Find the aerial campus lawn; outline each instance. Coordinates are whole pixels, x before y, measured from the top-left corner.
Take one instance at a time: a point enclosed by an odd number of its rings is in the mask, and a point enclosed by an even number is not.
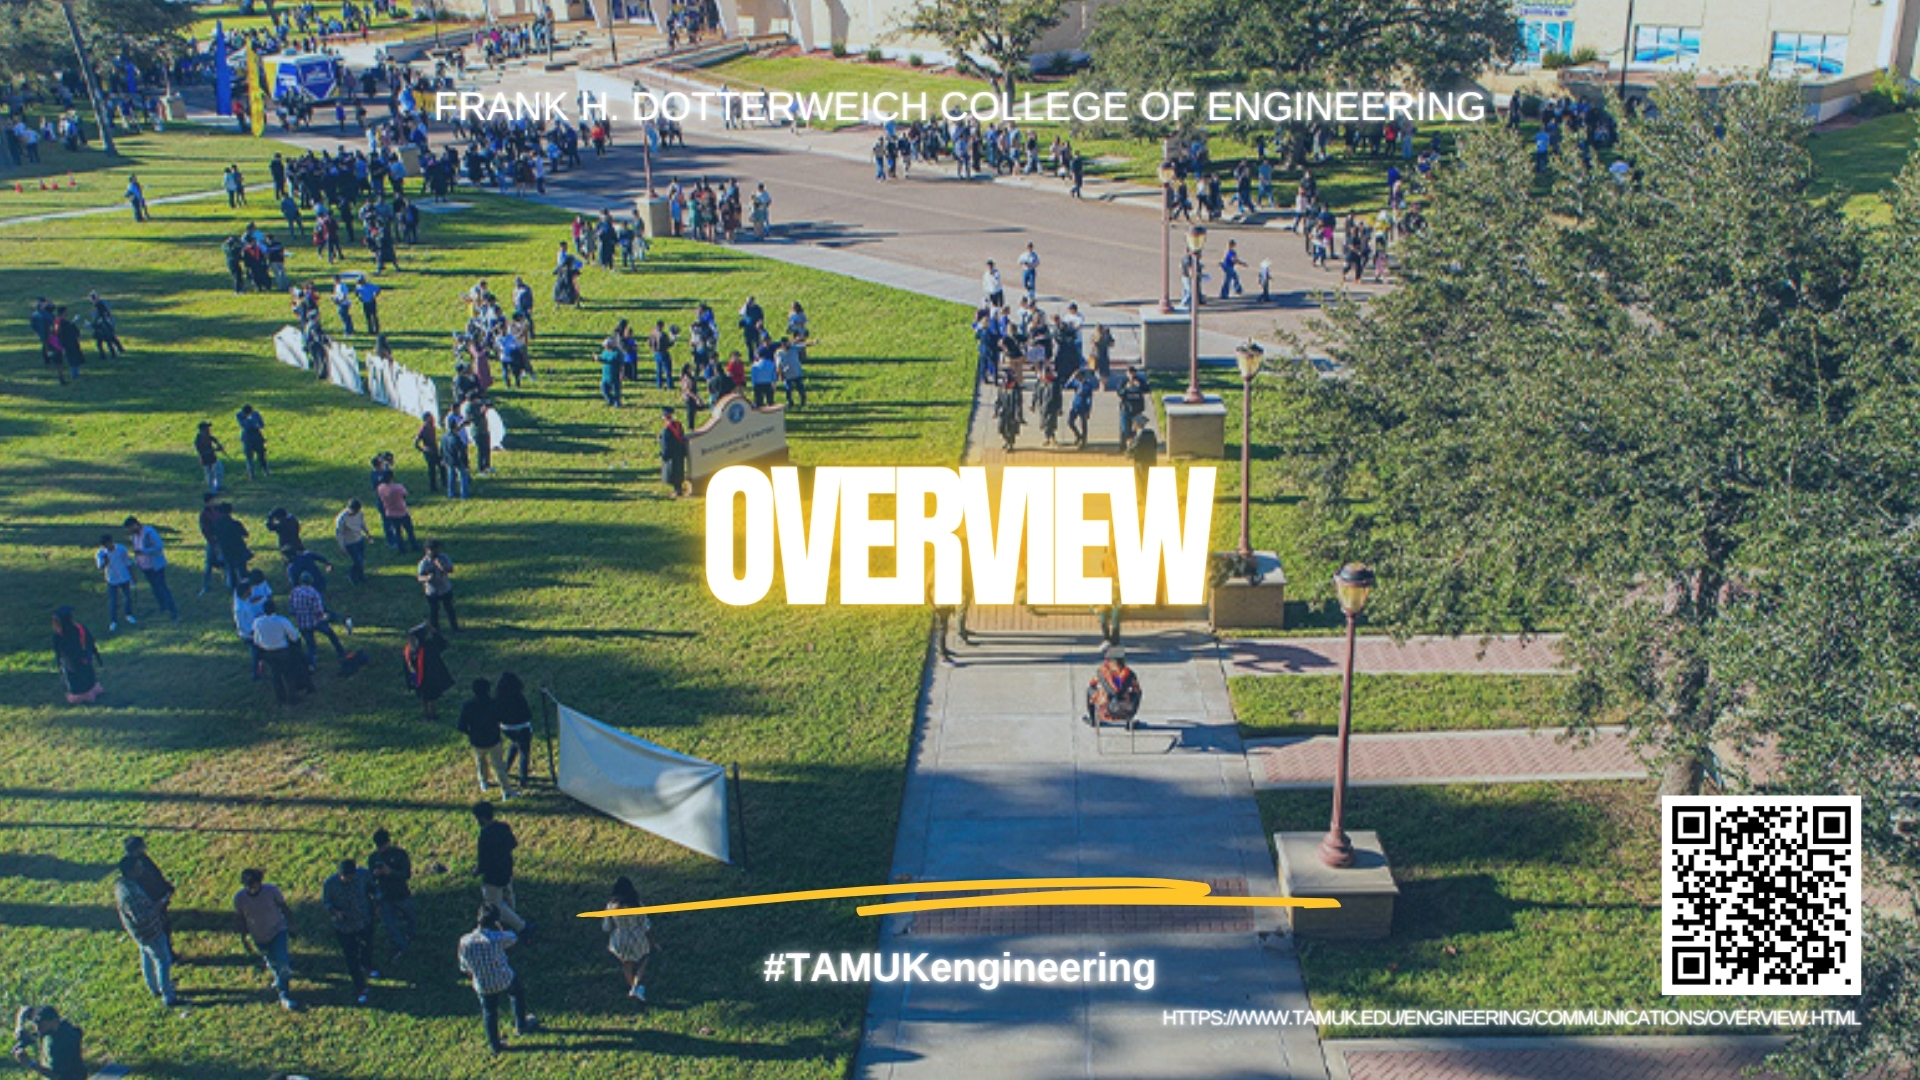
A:
[[[199,39],[211,39],[218,22],[229,32],[268,28],[271,24],[267,4],[257,1],[249,14],[241,14],[239,3],[196,5],[196,19],[190,32]],[[396,6],[388,16],[374,15],[371,20],[372,29],[377,33],[388,28],[410,26],[413,20],[408,6]],[[337,17],[343,6],[337,1],[315,4],[320,17]],[[275,7],[281,14],[290,14],[298,3],[276,3]],[[355,5],[370,14],[372,5],[367,3]]]
[[[918,609],[722,609],[701,580],[702,501],[669,499],[655,478],[656,391],[634,387],[624,411],[601,405],[591,353],[617,316],[686,322],[697,299],[712,302],[732,343],[731,312],[751,293],[773,314],[801,299],[821,337],[808,371],[815,402],[790,425],[798,462],[954,463],[961,452],[973,371],[963,309],[722,249],[664,241],[642,273],[586,275],[579,312],[546,303],[552,254],[571,215],[497,197],[462,195],[473,209],[425,217],[425,247],[401,252],[406,272],[384,277],[383,317],[404,363],[444,377],[448,336],[466,317],[456,296],[481,275],[503,291],[519,272],[539,291],[538,383],[496,391],[510,446],[465,504],[426,495],[409,419],[274,362],[268,340],[286,319],[285,296],[231,294],[218,245],[250,216],[217,200],[158,208],[159,220],[138,228],[118,213],[0,229],[0,292],[17,303],[0,334],[0,591],[12,616],[0,628],[0,737],[9,748],[0,808],[0,999],[54,1003],[87,1028],[89,1048],[156,1080],[254,1080],[271,1068],[350,1079],[495,1076],[452,946],[474,915],[472,761],[451,723],[466,680],[513,669],[591,716],[743,772],[747,872],[719,865],[587,810],[543,787],[503,809],[522,839],[521,907],[545,928],[516,958],[549,1033],[516,1042],[516,1075],[839,1077],[858,1039],[865,990],[763,986],[756,961],[772,950],[870,947],[876,927],[839,902],[659,918],[662,947],[645,1012],[625,997],[597,924],[571,916],[603,905],[613,876],[632,874],[649,903],[886,880],[928,621]],[[442,538],[455,563],[463,624],[448,657],[462,690],[444,701],[441,722],[423,721],[400,676],[401,633],[425,615],[411,563],[374,544],[370,581],[357,589],[338,573],[330,592],[372,664],[345,680],[323,659],[315,697],[286,709],[249,676],[224,597],[198,597],[200,477],[188,444],[202,417],[233,447],[235,409],[249,401],[267,416],[274,476],[254,482],[232,461],[228,486],[272,581],[285,588],[259,524],[274,505],[297,512],[315,549],[331,556],[330,517],[350,497],[368,500],[367,458],[394,449],[422,536]],[[318,897],[320,881],[382,825],[415,855],[421,942],[374,986],[371,1007],[354,1009]],[[132,945],[115,922],[109,885],[122,836],[141,832],[174,881],[180,985],[194,1005],[180,1017],[161,1010],[140,987]],[[110,635],[92,546],[131,512],[167,533],[184,621],[169,624],[140,593],[141,623]],[[129,357],[90,364],[77,387],[44,375],[19,306],[36,294],[76,303],[93,287],[114,302]],[[296,1015],[282,1014],[231,930],[230,899],[242,867],[262,866],[296,906]],[[96,706],[65,706],[48,662],[47,614],[66,603],[103,639],[105,698]],[[322,272],[306,245],[292,246],[295,276]],[[262,175],[271,143],[248,143],[247,170]]]
[[[1848,215],[1874,223],[1888,221],[1890,211],[1878,194],[1886,189],[1914,151],[1916,138],[1920,133],[1920,113],[1907,112],[1866,119],[1855,125],[1816,133],[1810,143],[1811,151],[1821,170],[1824,187],[1845,197]]]
[[[1349,789],[1346,828],[1378,831],[1400,889],[1392,935],[1379,942],[1300,941],[1299,950],[1308,994],[1315,1009],[1603,1009],[1672,1008],[1674,1001],[1660,995],[1660,892],[1656,785],[1649,781]],[[1267,831],[1325,831],[1330,808],[1329,791],[1262,791],[1258,799]],[[1321,1037],[1405,1037],[1442,1030],[1341,1028],[1322,1028]],[[1716,999],[1714,1009],[1807,1007],[1791,999]],[[1644,1028],[1619,1033],[1654,1034]]]
[[[1556,697],[1562,677],[1550,675],[1514,675],[1451,673],[1355,675],[1353,730],[1363,733],[1523,728],[1551,723],[1558,712]],[[1336,674],[1269,676],[1237,676],[1229,679],[1229,690],[1242,735],[1251,738],[1330,734],[1337,730],[1341,677]]]
[[[116,135],[117,156],[111,157],[102,152],[96,135],[88,147],[71,153],[58,143],[41,145],[41,161],[10,169],[0,168],[0,221],[28,216],[124,204],[129,174],[138,175],[149,201],[183,194],[220,192],[225,166],[238,163],[249,184],[269,181],[264,159],[244,158],[258,149],[230,133],[213,132],[197,124],[172,124],[165,133],[146,132]],[[89,131],[96,130],[89,117]]]

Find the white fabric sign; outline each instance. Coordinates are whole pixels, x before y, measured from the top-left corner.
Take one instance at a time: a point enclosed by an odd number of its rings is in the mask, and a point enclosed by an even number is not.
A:
[[[360,373],[359,361],[355,350],[349,345],[336,341],[329,344],[327,353],[328,377],[333,384],[356,394],[365,394],[365,389]]]
[[[366,363],[368,382],[368,394],[376,404],[392,407],[393,403],[393,363],[375,354],[368,357]]]
[[[304,338],[300,329],[292,326],[286,326],[276,334],[273,340],[277,359],[290,366],[305,370],[309,367],[304,347]]]
[[[377,355],[370,355],[366,361],[369,381],[368,392],[371,399],[417,419],[423,413],[430,412],[439,417],[437,388],[432,380],[394,361],[390,361]]]
[[[725,769],[720,765],[693,758],[624,733],[562,705],[557,705],[559,723],[558,784],[560,790],[581,802],[619,820],[719,860],[730,863],[728,799]]]
[[[507,432],[506,425],[497,410],[489,409],[487,413],[490,442],[492,450],[503,450]]]

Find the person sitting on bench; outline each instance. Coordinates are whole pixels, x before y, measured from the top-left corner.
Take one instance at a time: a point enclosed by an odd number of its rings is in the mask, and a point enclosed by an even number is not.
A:
[[[1104,661],[1089,684],[1087,694],[1087,722],[1096,728],[1103,723],[1131,724],[1138,712],[1142,692],[1136,673],[1126,664],[1125,649],[1115,646],[1106,649]]]

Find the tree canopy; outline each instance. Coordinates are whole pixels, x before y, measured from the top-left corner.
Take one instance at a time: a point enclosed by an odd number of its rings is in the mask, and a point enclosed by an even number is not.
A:
[[[1062,20],[1066,0],[923,0],[899,16],[892,31],[896,35],[935,39],[953,58],[958,71],[988,80],[997,92],[1011,98],[1039,39]]]
[[[1093,79],[1107,86],[1138,89],[1170,89],[1208,76],[1259,84],[1320,85],[1351,79],[1430,86],[1478,73],[1491,62],[1512,56],[1518,44],[1518,23],[1511,0],[1277,0],[1253,4],[1222,0],[1159,0],[1155,3],[1114,5],[1101,9],[1089,39]]]
[[[72,0],[75,18],[96,67],[115,62],[124,54],[143,67],[169,62],[183,50],[186,30],[198,18],[192,6],[184,0]],[[71,69],[77,62],[59,0],[0,0],[0,74],[10,79],[46,74],[50,69]]]
[[[1540,170],[1521,139],[1501,129],[1473,133],[1433,181],[1425,231],[1401,243],[1402,284],[1365,305],[1337,306],[1322,331],[1338,377],[1299,371],[1286,385],[1316,431],[1288,448],[1312,500],[1325,554],[1374,562],[1381,578],[1371,610],[1403,632],[1467,633],[1562,628],[1570,674],[1565,705],[1576,723],[1623,722],[1661,768],[1663,793],[1695,793],[1717,759],[1728,789],[1862,796],[1869,875],[1914,891],[1920,844],[1894,827],[1899,796],[1920,790],[1920,260],[1920,156],[1899,180],[1889,226],[1857,226],[1816,189],[1803,106],[1793,85],[1764,80],[1706,96],[1678,83],[1655,90],[1656,115],[1622,127],[1628,178],[1559,152]],[[1792,1076],[1840,1080],[1920,1047],[1920,941],[1909,924],[1870,921],[1866,994],[1828,1004],[1862,1013],[1863,1026],[1806,1034],[1778,1064]]]

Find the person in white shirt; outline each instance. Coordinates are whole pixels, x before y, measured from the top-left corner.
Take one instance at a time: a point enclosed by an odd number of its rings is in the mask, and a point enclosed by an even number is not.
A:
[[[336,542],[351,561],[349,573],[350,580],[356,584],[365,583],[365,556],[369,535],[360,500],[354,499],[335,517],[334,526]]]
[[[1004,293],[1000,274],[993,261],[987,261],[987,269],[982,278],[982,288],[986,306],[996,309],[1004,307]]]
[[[296,701],[299,694],[313,689],[308,666],[297,647],[302,640],[299,630],[284,616],[277,614],[273,600],[267,599],[262,603],[259,616],[254,621],[251,628],[252,642],[271,675],[276,698],[282,705]]]
[[[259,681],[261,677],[261,657],[253,636],[253,626],[261,615],[263,605],[273,594],[262,572],[253,569],[233,593],[234,622],[239,639],[248,647],[253,681]]]
[[[109,594],[110,610],[110,632],[117,631],[122,602],[126,609],[126,621],[131,625],[136,625],[132,599],[132,561],[126,547],[116,542],[110,534],[100,536],[100,546],[95,555],[96,567],[103,571]]]
[[[1023,289],[1027,300],[1032,301],[1036,300],[1037,280],[1037,272],[1040,261],[1033,244],[1029,241],[1025,250],[1018,258],[1018,264],[1021,268]]]

